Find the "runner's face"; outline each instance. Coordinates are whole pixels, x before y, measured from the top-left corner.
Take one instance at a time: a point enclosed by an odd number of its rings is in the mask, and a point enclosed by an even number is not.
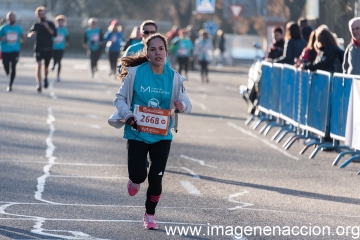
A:
[[[151,34],[156,33],[156,27],[153,25],[147,25],[143,27],[142,36],[144,39],[151,35]]]
[[[45,11],[41,10],[39,11],[38,12],[38,18],[42,20],[45,20]]]
[[[352,25],[351,27],[352,29],[351,33],[352,32],[353,39],[354,38],[358,41],[360,41],[360,20],[359,20],[357,21],[355,21]]]
[[[155,37],[157,38],[152,39],[149,43],[147,54],[150,63],[155,65],[156,66],[160,66],[165,64],[165,62],[167,55],[167,51],[165,47],[164,42],[159,37]]]
[[[58,20],[58,25],[59,27],[63,27],[64,23],[64,21],[62,20]]]
[[[16,21],[16,16],[14,14],[10,14],[9,17],[9,22],[10,24],[14,24]]]

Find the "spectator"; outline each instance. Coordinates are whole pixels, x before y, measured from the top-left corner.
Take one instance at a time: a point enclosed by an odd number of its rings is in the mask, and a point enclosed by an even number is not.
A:
[[[296,23],[292,21],[287,23],[286,28],[285,42],[284,47],[284,51],[282,57],[275,59],[274,62],[287,64],[294,65],[295,60],[299,57],[306,45],[306,41],[305,40],[301,38],[301,32],[300,28]]]
[[[285,40],[284,42],[284,32],[282,27],[280,26],[274,26],[272,30],[272,34],[273,42],[271,47],[267,54],[266,58],[270,60],[280,58],[283,54]]]
[[[358,18],[354,18],[349,21],[349,29],[351,33],[352,37],[351,43],[348,45],[345,51],[345,55],[342,67],[343,71],[343,73],[355,75],[360,75],[360,50],[359,46],[360,40],[360,17],[356,17]]]
[[[298,19],[298,25],[300,26],[303,39],[307,42],[309,41],[309,38],[312,31],[312,29],[309,25],[308,22],[309,21],[305,18],[302,17]]]
[[[317,51],[315,44],[316,42],[316,32],[317,31],[313,30],[310,35],[308,43],[306,47],[304,48],[302,53],[300,57],[296,62],[295,66],[298,67],[303,63],[312,63],[315,61],[317,54],[318,49]]]
[[[200,64],[201,68],[201,79],[202,83],[206,82],[208,83],[209,82],[208,73],[208,65],[212,60],[213,44],[207,32],[203,29],[199,31],[200,35],[200,36],[195,42],[194,55],[197,59]]]
[[[118,20],[114,19],[109,26],[107,31],[104,36],[104,40],[106,43],[106,47],[105,51],[107,52],[109,60],[111,70],[109,74],[110,76],[112,75],[116,77],[116,66],[118,58],[120,54],[121,45],[122,41],[122,28],[120,24],[119,26]]]
[[[130,38],[127,38],[125,42],[126,42],[122,49],[122,52],[125,52],[129,46],[133,45],[137,43],[141,42],[142,38],[140,32],[140,28],[141,27],[135,26],[132,31],[129,37]]]
[[[343,58],[343,51],[339,47],[335,38],[329,30],[325,28],[321,28],[320,31],[316,31],[316,46],[319,50],[317,57],[313,63],[304,64],[304,68],[313,71],[318,70],[322,70],[334,73],[335,72],[341,72],[341,65]]]
[[[173,25],[171,30],[166,33],[166,36],[168,40],[168,42],[170,42],[175,38],[179,36],[179,31],[180,29],[178,25]]]
[[[217,32],[216,47],[219,49],[220,53],[220,57],[221,59],[220,62],[223,66],[225,62],[224,56],[225,48],[225,38],[223,30],[219,29]]]
[[[188,36],[188,31],[185,29],[180,29],[179,32],[179,36],[174,38],[171,43],[171,45],[175,46],[174,48],[174,52],[177,58],[177,61],[179,65],[179,73],[181,74],[183,69],[184,69],[186,78],[188,81],[188,70],[189,58],[192,54],[193,49],[193,45],[189,37]]]

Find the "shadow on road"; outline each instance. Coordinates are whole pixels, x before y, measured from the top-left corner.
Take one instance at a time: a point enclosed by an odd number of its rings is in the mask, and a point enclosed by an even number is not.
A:
[[[360,203],[360,199],[345,197],[328,195],[310,192],[290,189],[263,185],[233,181],[231,180],[220,179],[206,176],[199,175],[200,178],[204,180],[227,184],[240,186],[247,187],[264,190],[271,191],[279,193],[298,197],[302,197],[312,199],[324,200],[327,201],[343,203],[359,205]],[[166,172],[193,177],[191,174],[170,170],[166,170]]]

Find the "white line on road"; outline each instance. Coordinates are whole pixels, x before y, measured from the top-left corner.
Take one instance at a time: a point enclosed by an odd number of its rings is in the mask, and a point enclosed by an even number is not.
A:
[[[201,195],[200,191],[192,184],[190,182],[186,181],[180,181],[180,183],[188,192],[189,193],[195,195],[199,195],[197,196]]]
[[[196,174],[196,173],[189,169],[184,167],[181,168],[188,172],[196,179],[200,179],[200,176]]]
[[[207,109],[207,107],[202,103],[196,101],[192,99],[191,101],[192,105],[195,105],[199,106],[202,110],[206,111]]]
[[[204,160],[200,160],[186,156],[187,155],[180,155],[180,157],[181,157],[188,160],[194,161],[199,163],[200,165],[209,167],[213,168],[217,168],[217,166],[216,166],[205,164],[205,161]]]
[[[58,175],[51,175],[48,177],[57,178],[84,178],[101,179],[127,179],[127,180],[130,178],[126,177],[107,177],[91,176],[74,176]]]
[[[243,133],[248,135],[252,137],[261,141],[272,148],[278,151],[287,156],[296,160],[299,160],[299,158],[290,154],[281,148],[273,144],[268,142],[267,140],[259,138],[259,137],[251,132],[246,130],[235,124],[230,122],[228,122],[228,125],[242,132]]]
[[[96,129],[100,129],[101,127],[97,125],[91,125],[88,127]]]
[[[44,166],[43,170],[44,174],[37,179],[38,182],[37,187],[37,191],[35,191],[35,199],[36,199],[40,201],[49,203],[53,203],[42,198],[42,194],[44,191],[46,179],[50,174],[50,170],[53,165],[54,165],[56,159],[53,155],[53,151],[54,152],[56,147],[53,145],[52,140],[53,133],[55,132],[55,128],[53,123],[55,119],[52,112],[52,108],[48,108],[48,112],[47,125],[48,123],[50,129],[48,137],[46,139],[46,143],[47,147],[46,152],[46,158],[48,158],[48,164]]]
[[[230,202],[238,204],[242,204],[240,206],[236,206],[232,208],[229,208],[229,210],[235,210],[241,208],[250,207],[248,206],[253,206],[254,204],[242,202],[238,201],[233,198],[235,198],[239,196],[242,196],[248,193],[248,191],[244,190],[243,192],[235,193],[236,194],[231,194],[228,198],[229,202]]]

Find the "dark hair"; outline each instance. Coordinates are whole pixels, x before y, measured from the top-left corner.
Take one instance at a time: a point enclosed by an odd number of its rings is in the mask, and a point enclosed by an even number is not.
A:
[[[127,76],[128,72],[127,68],[132,67],[134,67],[142,64],[149,61],[148,60],[147,55],[146,55],[149,45],[152,40],[156,38],[160,38],[163,42],[165,47],[165,50],[168,51],[168,42],[166,37],[158,33],[155,33],[146,38],[144,44],[144,50],[147,50],[145,51],[140,51],[138,52],[134,55],[120,58],[119,60],[121,63],[121,72],[118,77],[122,80]]]
[[[311,50],[315,49],[315,46],[314,45],[316,41],[316,32],[314,29],[310,34],[309,39],[307,44],[307,48]]]
[[[286,40],[293,39],[301,39],[302,37],[301,33],[301,29],[300,29],[299,25],[292,21],[290,22],[288,22],[286,26],[286,34],[285,38]]]
[[[306,18],[302,17],[301,16],[298,20],[298,24],[301,28],[302,27],[306,26],[308,22]]]
[[[321,45],[322,47],[329,46],[338,46],[338,44],[333,34],[327,29],[323,28],[317,35],[317,40]]]
[[[156,24],[153,20],[147,20],[143,22],[140,27],[140,31],[143,31],[144,27],[148,25],[151,25],[155,27],[156,28],[156,32],[158,28]]]
[[[274,27],[273,27],[272,31],[273,33],[278,32],[281,34],[283,34],[283,32],[284,32],[282,27],[280,26],[276,26]]]

